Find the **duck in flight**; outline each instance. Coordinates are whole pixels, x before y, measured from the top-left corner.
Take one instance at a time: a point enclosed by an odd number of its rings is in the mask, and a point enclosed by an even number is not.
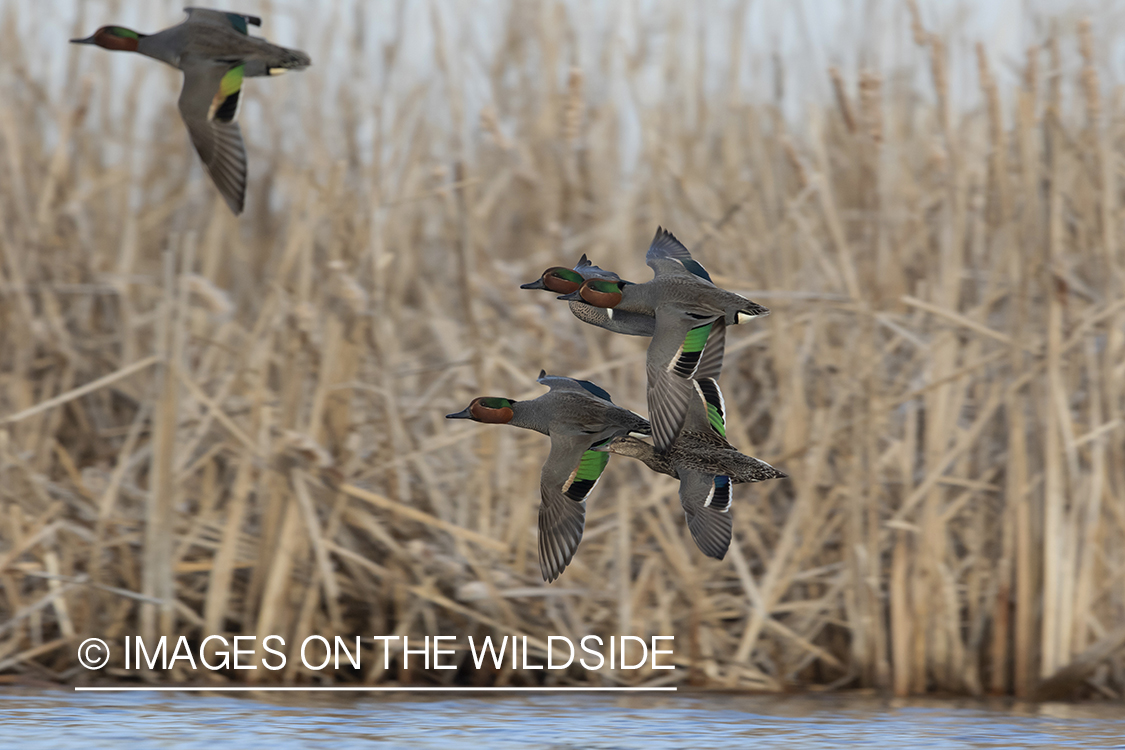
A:
[[[548,375],[543,370],[536,381],[550,388],[548,392],[534,399],[521,401],[506,398],[488,397],[475,398],[463,411],[446,415],[450,419],[465,419],[488,424],[506,424],[536,431],[549,436],[551,448],[541,471],[541,500],[538,517],[539,537],[539,558],[542,576],[547,583],[556,580],[573,558],[583,534],[587,499],[605,468],[609,456],[607,452],[594,452],[593,447],[619,436],[646,436],[650,434],[650,425],[643,417],[613,404],[607,391],[588,381]]]
[[[152,34],[143,34],[121,26],[103,26],[86,38],[69,40],[77,44],[91,44],[112,50],[137,52],[164,62],[182,71],[185,78],[178,103],[183,121],[210,177],[232,211],[237,215],[243,211],[247,178],[247,157],[237,119],[243,78],[277,75],[290,70],[300,70],[311,64],[309,56],[302,51],[288,49],[249,35],[248,26],[261,26],[261,19],[251,15],[188,7],[186,19],[182,23]]]

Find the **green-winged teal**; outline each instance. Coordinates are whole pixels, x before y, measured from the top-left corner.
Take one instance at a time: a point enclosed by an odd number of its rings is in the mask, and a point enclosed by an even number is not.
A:
[[[591,305],[578,298],[568,300],[569,306],[576,319],[620,334],[651,337],[655,330],[655,318],[651,311],[646,313],[622,311]],[[521,285],[520,289],[544,290],[564,295],[576,292],[586,280],[598,279],[613,283],[622,281],[616,273],[594,266],[584,253],[574,269],[555,267],[545,270],[538,280]]]
[[[722,559],[728,549],[732,534],[731,503],[731,484],[756,481],[789,476],[765,462],[741,453],[726,440],[724,406],[721,392],[712,378],[694,380],[695,397],[689,405],[683,427],[667,451],[659,452],[648,442],[631,435],[619,436],[593,449],[633,457],[642,461],[652,470],[680,479],[680,499],[692,537],[701,551],[710,557]]]
[[[592,446],[622,435],[644,436],[651,433],[648,421],[636,414],[613,404],[608,393],[592,383],[561,376],[549,376],[542,370],[537,381],[549,387],[549,392],[534,399],[523,401],[493,397],[477,397],[462,411],[446,416],[451,419],[468,419],[482,423],[507,424],[536,431],[549,436],[551,440],[550,452],[541,470],[541,502],[538,515],[540,568],[544,579],[549,582],[557,578],[572,559],[583,534],[586,500],[604,470],[608,457],[607,453],[591,451]]]
[[[768,309],[741,296],[715,286],[705,268],[691,257],[690,252],[668,231],[658,227],[646,255],[646,262],[654,271],[653,281],[638,284],[618,279],[593,278],[586,280],[578,290],[565,294],[560,298],[568,300],[580,299],[597,307],[610,308],[618,312],[628,311],[653,315],[658,306],[675,302],[703,318],[723,317],[728,326],[769,314]]]
[[[104,26],[85,39],[72,39],[72,43],[97,45],[111,50],[133,51],[162,61],[184,72],[184,82],[178,102],[180,112],[203,163],[216,186],[233,212],[238,215],[243,209],[247,177],[246,154],[237,120],[243,78],[279,74],[291,69],[301,69],[310,65],[310,58],[304,52],[284,48],[248,34],[248,25],[261,26],[261,20],[255,16],[190,7],[184,9],[188,16],[182,23],[153,34],[142,34],[120,26]]]
[[[641,284],[593,279],[584,281],[578,291],[560,297],[567,300],[576,297],[595,306],[641,313],[651,311],[655,314],[656,330],[646,358],[648,382],[647,397],[655,447],[662,452],[669,448],[683,424],[689,403],[695,391],[693,379],[719,376],[727,326],[769,314],[768,309],[741,296],[714,286],[707,271],[669,231],[658,228],[646,256],[646,263],[654,269],[654,280]]]

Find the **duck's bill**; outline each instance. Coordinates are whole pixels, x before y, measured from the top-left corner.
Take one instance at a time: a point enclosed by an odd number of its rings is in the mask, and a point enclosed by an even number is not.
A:
[[[543,282],[541,278],[534,281],[525,284],[521,284],[520,289],[536,290],[542,290],[547,289]]]
[[[94,44],[94,35],[84,38],[69,39],[69,43],[82,44]]]
[[[557,299],[559,300],[572,301],[581,301],[580,289],[568,294],[558,296]]]
[[[609,448],[618,438],[610,438],[601,441],[590,446],[589,450],[597,452],[610,452]]]
[[[445,415],[447,419],[471,419],[470,409],[467,407],[459,412]]]

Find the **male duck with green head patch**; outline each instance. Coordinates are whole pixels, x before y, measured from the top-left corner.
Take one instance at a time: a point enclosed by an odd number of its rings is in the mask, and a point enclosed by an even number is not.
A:
[[[613,332],[628,335],[651,337],[655,330],[655,317],[653,313],[617,311],[592,305],[580,299],[568,299],[569,306],[575,317],[582,321]],[[601,280],[611,284],[622,281],[616,273],[602,269],[593,264],[584,253],[573,269],[559,266],[549,268],[535,281],[520,285],[520,289],[543,290],[562,295],[577,292],[584,282],[590,280]]]
[[[248,25],[261,26],[261,20],[255,16],[188,7],[185,22],[153,34],[142,34],[120,26],[103,26],[87,38],[70,40],[78,44],[91,44],[112,50],[136,52],[162,61],[182,71],[185,78],[178,105],[192,140],[210,177],[232,211],[237,215],[243,211],[247,178],[247,159],[237,119],[243,78],[281,74],[292,69],[303,69],[312,63],[305,52],[284,48],[248,34]]]
[[[646,255],[646,263],[654,270],[654,279],[644,283],[632,283],[621,280],[588,279],[575,291],[560,296],[564,301],[580,300],[590,305],[618,312],[653,315],[656,327],[645,359],[648,380],[647,397],[655,447],[660,453],[669,449],[683,425],[690,401],[696,393],[694,382],[706,378],[717,379],[722,365],[726,327],[768,315],[768,309],[739,295],[717,287],[706,270],[670,232],[658,227]]]
[[[550,437],[551,449],[541,471],[541,502],[538,515],[540,568],[544,580],[551,582],[558,578],[574,556],[584,531],[586,501],[606,466],[608,453],[591,450],[596,446],[620,436],[646,436],[650,434],[649,422],[642,417],[611,402],[609,394],[591,382],[559,376],[549,376],[542,370],[537,381],[549,387],[549,392],[531,400],[520,401],[497,397],[477,397],[462,411],[446,415],[451,419],[463,419],[492,424],[507,424],[537,431]]]

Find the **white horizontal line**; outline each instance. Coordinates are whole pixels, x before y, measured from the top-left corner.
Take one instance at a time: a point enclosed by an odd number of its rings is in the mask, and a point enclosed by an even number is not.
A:
[[[73,689],[77,692],[542,692],[546,691],[565,692],[677,692],[677,687],[587,687],[577,686],[555,687],[451,687],[426,686],[420,687],[364,686],[360,687],[346,686],[335,687],[317,686],[262,686],[258,687],[248,686],[134,686],[122,687],[100,686],[77,686]]]

